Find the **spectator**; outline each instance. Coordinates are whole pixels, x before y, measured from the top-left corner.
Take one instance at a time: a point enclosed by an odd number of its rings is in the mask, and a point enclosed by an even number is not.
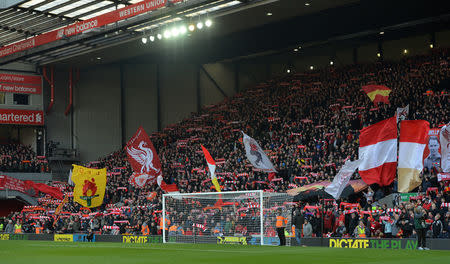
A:
[[[295,237],[298,245],[301,245],[301,238],[302,230],[305,218],[300,208],[298,208],[295,210],[295,214],[294,218],[292,222],[295,228]]]
[[[414,225],[418,240],[418,249],[421,250],[428,249],[426,246],[426,228],[425,219],[424,219],[426,214],[425,210],[420,206],[419,206],[414,209]]]
[[[6,224],[5,233],[9,234],[13,234],[14,232],[14,225],[12,221],[13,220],[9,220],[7,226]]]
[[[347,232],[344,224],[341,220],[339,223],[339,225],[336,229],[336,231],[334,235],[336,237],[343,237],[343,235]]]
[[[440,238],[442,236],[443,230],[443,225],[441,220],[440,219],[440,215],[439,213],[435,215],[435,220],[432,225],[433,238]]]
[[[312,231],[313,233],[312,227],[308,220],[309,219],[305,219],[304,221],[303,228],[303,237],[308,238],[308,237],[312,237]]]

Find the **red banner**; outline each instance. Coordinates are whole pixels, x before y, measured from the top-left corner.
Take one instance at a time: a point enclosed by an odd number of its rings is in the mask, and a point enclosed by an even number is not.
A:
[[[167,0],[144,0],[144,1],[116,10],[82,21],[76,23],[59,29],[36,36],[4,47],[0,49],[0,57],[6,56],[52,42],[60,39],[65,36],[67,37],[79,34],[83,32],[132,17],[163,7],[166,5]]]
[[[26,193],[27,188],[28,189],[25,185],[24,182],[18,179],[2,175],[0,175],[0,190],[4,190],[6,189],[18,191],[24,193]]]
[[[134,172],[130,179],[130,183],[134,184],[141,187],[147,182],[154,182],[156,179],[156,177],[162,174],[161,169],[161,164],[159,158],[153,145],[145,131],[141,126],[136,133],[128,142],[126,148],[127,153],[129,162]]]
[[[3,175],[0,175],[0,190],[4,190],[6,189],[18,191],[29,195],[31,194],[26,191],[34,188],[34,192],[37,196],[39,192],[42,192],[48,194],[54,198],[62,200],[63,198],[63,193],[56,187],[52,187],[42,183],[37,183],[33,181],[24,181],[14,178]]]
[[[0,82],[3,83],[19,83],[36,85],[40,85],[42,84],[42,80],[41,76],[31,75],[18,75],[14,74],[0,73]]]
[[[44,116],[43,111],[33,110],[22,110],[4,109],[0,109],[0,124],[10,124],[33,125],[44,125]]]

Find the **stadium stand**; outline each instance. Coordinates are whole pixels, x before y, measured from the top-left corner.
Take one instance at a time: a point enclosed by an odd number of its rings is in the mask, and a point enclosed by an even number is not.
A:
[[[433,92],[440,82],[450,78],[448,50],[442,49],[425,56],[409,57],[400,62],[382,62],[335,67],[301,73],[292,73],[269,80],[218,104],[209,106],[181,122],[168,126],[160,133],[154,133],[151,137],[163,165],[163,174],[166,182],[177,184],[181,192],[207,192],[213,190],[205,169],[206,165],[199,143],[206,146],[218,163],[216,173],[223,190],[264,190],[270,192],[283,192],[293,188],[332,179],[346,158],[357,159],[359,129],[394,115],[396,108],[410,105],[410,119],[424,119],[430,122],[431,127],[438,127],[444,123],[450,114],[448,93]],[[143,189],[138,189],[127,183],[132,171],[124,151],[120,150],[87,165],[92,168],[108,168],[108,183],[103,207],[91,212],[70,201],[64,205],[60,217],[54,219],[51,215],[60,202],[44,196],[38,199],[41,205],[27,208],[6,218],[14,223],[20,222],[24,232],[73,233],[93,231],[104,234],[141,234],[147,225],[149,234],[160,234],[161,190],[156,184],[147,184]],[[340,200],[336,203],[327,203],[320,211],[321,201],[311,201],[300,203],[298,213],[308,218],[312,229],[312,236],[329,236],[350,237],[359,235],[356,231],[360,218],[364,225],[365,235],[373,237],[415,237],[413,208],[419,203],[427,211],[426,218],[428,237],[449,238],[450,226],[449,204],[450,200],[448,182],[437,182],[437,169],[431,168],[422,172],[423,183],[418,189],[419,195],[412,197],[406,202],[398,202],[392,209],[382,205],[374,206],[371,197],[376,201],[396,191],[396,182],[386,188],[372,186],[367,193],[354,197],[350,200]],[[241,130],[258,140],[278,170],[278,174],[269,176],[248,166],[241,140]],[[392,89],[389,105],[374,105],[361,90],[361,86],[367,84],[383,84]],[[218,221],[221,230],[227,234],[244,232],[237,215],[235,219],[228,218]],[[13,156],[10,152],[20,153],[20,160],[35,160],[30,151],[22,147],[5,146],[1,148],[3,154]],[[19,170],[20,161],[2,159],[2,170]],[[213,215],[204,219],[205,232],[212,234],[217,222]],[[52,183],[69,195],[73,188],[65,183]],[[190,219],[186,218],[183,231],[188,232]],[[324,216],[324,227],[322,233],[320,221],[323,210]],[[357,202],[351,206],[346,202]],[[173,232],[183,232],[174,228]],[[20,167],[26,171],[29,167]]]
[[[0,146],[0,172],[49,172],[48,162],[45,157],[38,157],[29,146],[26,146],[18,144],[4,144]]]

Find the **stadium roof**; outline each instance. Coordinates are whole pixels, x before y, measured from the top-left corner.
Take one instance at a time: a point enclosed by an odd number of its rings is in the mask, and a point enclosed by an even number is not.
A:
[[[28,50],[27,52],[20,52],[0,59],[1,64],[13,61],[23,61],[40,64],[45,64],[100,49],[121,44],[138,39],[142,36],[142,32],[153,30],[178,21],[190,21],[206,15],[212,19],[237,13],[232,20],[227,20],[227,26],[220,31],[221,35],[292,17],[298,16],[354,2],[358,0],[345,0],[341,1],[325,0],[314,0],[314,4],[309,5],[308,1],[290,0],[212,0],[169,0],[165,7],[114,23],[109,24],[80,36],[75,36]],[[49,32],[62,28],[71,24],[90,19],[142,1],[141,0],[28,0],[28,1],[12,0],[15,5],[0,11],[0,48]],[[275,15],[267,16],[268,12]]]
[[[450,12],[448,0],[431,5],[423,1],[399,1],[318,0],[168,0],[163,7],[86,31],[81,34],[62,37],[54,41],[6,56],[0,57],[0,65],[15,61],[19,61],[41,65],[60,63],[81,64],[98,63],[95,58],[102,59],[102,63],[150,56],[154,58],[162,54],[166,55],[167,51],[182,42],[184,52],[196,57],[208,54],[210,60],[244,56],[254,53],[277,50],[301,43],[322,41],[362,32],[376,34],[379,29],[395,26],[406,27],[413,25],[433,24],[448,28]],[[8,0],[16,5],[0,11],[0,48],[16,44],[53,31],[100,16],[143,1],[143,0],[39,0]],[[203,17],[211,18],[214,22],[214,28],[206,33],[196,35],[182,41],[161,41],[150,46],[143,46],[139,39],[146,33],[166,28],[170,24],[194,22]],[[214,56],[205,52],[205,48],[217,47],[217,51],[220,55]]]

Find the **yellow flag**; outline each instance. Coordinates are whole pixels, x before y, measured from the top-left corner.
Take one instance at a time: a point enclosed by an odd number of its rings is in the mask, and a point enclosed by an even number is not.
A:
[[[83,166],[73,165],[72,180],[75,184],[73,195],[74,201],[85,207],[91,208],[100,206],[103,202],[105,192],[106,184],[106,168],[102,169],[94,169],[82,167]]]

